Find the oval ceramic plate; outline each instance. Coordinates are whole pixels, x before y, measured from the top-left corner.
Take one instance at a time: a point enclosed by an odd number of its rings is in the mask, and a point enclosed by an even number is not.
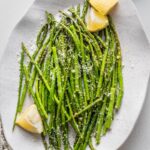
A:
[[[121,43],[123,55],[123,61],[124,67],[123,71],[124,79],[124,85],[125,91],[122,106],[120,110],[115,117],[110,131],[102,138],[101,143],[96,149],[107,150],[115,150],[119,148],[127,138],[131,132],[133,128],[141,110],[144,100],[148,82],[149,76],[150,60],[149,62],[150,55],[150,51],[148,42],[139,20],[137,16],[136,11],[134,6],[130,0],[120,0],[119,4],[115,8],[112,13],[112,16],[118,31]],[[28,44],[27,46],[33,49],[34,38],[44,17],[45,9],[54,14],[57,14],[58,10],[62,10],[70,6],[78,4],[82,0],[36,0],[25,16],[23,18],[16,27],[11,35],[4,54],[1,61],[0,66],[0,111],[4,128],[4,132],[7,140],[11,147],[15,150],[34,150],[32,149],[40,150],[44,149],[43,145],[39,136],[32,135],[17,127],[13,133],[12,131],[13,120],[15,112],[17,100],[18,82],[19,72],[18,55],[20,51],[20,43],[23,41]]]

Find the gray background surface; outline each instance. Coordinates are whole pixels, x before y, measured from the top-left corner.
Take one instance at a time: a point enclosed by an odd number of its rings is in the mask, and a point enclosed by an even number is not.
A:
[[[14,1],[6,0],[0,0],[0,57],[2,57],[3,52],[9,36],[14,27],[26,12],[31,5],[34,0],[12,0]],[[133,131],[128,139],[125,143],[120,149],[121,150],[149,150],[150,148],[150,128],[149,130],[150,124],[150,118],[149,113],[150,115],[150,108],[149,110],[150,104],[150,100],[149,102],[150,94],[150,86],[147,91],[146,100],[140,116],[137,122]],[[137,8],[139,16],[150,42],[150,21],[149,17],[150,11],[150,1],[148,0],[133,0]]]

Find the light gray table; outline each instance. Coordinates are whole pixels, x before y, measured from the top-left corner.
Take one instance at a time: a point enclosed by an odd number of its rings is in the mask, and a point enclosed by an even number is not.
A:
[[[17,23],[22,17],[28,9],[33,2],[35,0],[0,0],[0,57],[2,57],[3,52],[9,36],[14,27]],[[150,128],[149,130],[150,124],[150,100],[149,102],[150,96],[150,86],[149,86],[146,97],[146,100],[140,116],[137,122],[133,131],[126,142],[124,144],[119,150],[150,150]],[[142,23],[144,27],[146,33],[149,40],[150,42],[150,21],[149,17],[150,11],[150,0],[133,0],[133,1],[137,7],[138,13],[140,17]],[[1,146],[0,149],[1,150]]]

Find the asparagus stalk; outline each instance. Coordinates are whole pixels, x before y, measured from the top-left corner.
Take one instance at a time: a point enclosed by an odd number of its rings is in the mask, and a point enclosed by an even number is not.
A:
[[[118,80],[119,80],[119,93],[117,99],[115,108],[118,110],[120,107],[121,106],[121,102],[123,97],[123,76],[122,76],[122,64],[121,64],[121,60],[118,60]],[[120,53],[120,52],[119,52]],[[120,54],[119,55],[120,55]]]
[[[102,64],[101,67],[99,80],[97,88],[96,96],[98,97],[101,96],[101,89],[103,81],[103,76],[106,63],[107,56],[108,52],[108,45],[104,53],[104,55],[102,60]],[[107,40],[107,44],[109,44],[109,39],[108,30],[106,27],[106,34]]]
[[[116,44],[118,53],[117,55],[118,59],[117,65],[118,67],[118,74],[119,88],[119,92],[115,107],[117,109],[119,109],[120,108],[123,95],[123,82],[122,67],[122,61],[121,48],[118,35],[116,31],[115,26],[113,23],[112,19],[109,15],[109,18],[110,26],[114,34]]]
[[[96,129],[96,143],[99,144],[100,142],[101,135],[103,124],[105,118],[104,118],[106,107],[106,99],[108,98],[105,97],[102,107],[100,111],[100,113],[98,117]]]
[[[36,44],[39,49],[41,48],[44,41],[47,35],[48,31],[48,24],[47,24],[43,25],[43,26],[40,31],[37,37]]]
[[[94,129],[96,120],[97,120],[97,110],[94,115],[95,116],[92,116],[91,122],[89,124],[85,138],[85,140],[83,144],[82,149],[85,150],[87,146],[89,143],[91,136],[91,134]]]
[[[85,17],[87,13],[89,5],[88,0],[85,0],[84,3],[83,9],[82,12],[82,16],[81,17],[84,22],[85,22]]]
[[[24,52],[22,49],[21,54],[20,67],[20,78],[19,85],[18,98],[17,107],[14,120],[13,127],[13,129],[14,131],[16,119],[17,117],[17,113],[21,111],[19,107],[20,102],[21,98],[22,87],[23,81],[23,77],[24,75],[23,70],[24,56]]]
[[[62,126],[63,130],[62,132],[63,136],[64,150],[69,150],[70,145],[69,147],[68,135],[68,131],[69,129],[68,128],[68,124]],[[66,118],[63,112],[62,114],[61,112],[62,122],[65,122]],[[65,105],[64,102],[63,100],[63,105]]]
[[[77,13],[80,17],[81,9],[80,7],[81,7],[79,3],[77,6]]]

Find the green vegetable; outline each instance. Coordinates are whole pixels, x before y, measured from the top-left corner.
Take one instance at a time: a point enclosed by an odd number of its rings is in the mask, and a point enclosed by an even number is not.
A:
[[[106,134],[112,123],[116,111],[120,108],[123,95],[123,86],[122,63],[121,49],[119,39],[114,25],[110,16],[109,19],[109,26],[101,31],[94,33],[89,32],[87,29],[85,20],[89,5],[87,0],[85,0],[83,8],[78,5],[77,8],[71,8],[66,12],[60,11],[62,18],[60,22],[56,22],[55,17],[51,14],[47,12],[45,13],[46,17],[46,23],[41,28],[37,36],[36,44],[37,48],[32,55],[23,42],[22,47],[20,65],[20,77],[18,95],[18,100],[14,122],[15,125],[17,114],[22,111],[22,109],[27,93],[31,96],[35,105],[36,105],[42,120],[44,129],[42,135],[43,142],[46,149],[58,150],[62,149],[67,150],[85,150],[89,146],[91,150],[94,150],[92,142],[94,136],[97,144],[99,145],[102,134]],[[73,146],[71,148],[69,136],[72,129],[74,130],[76,138]]]
[[[23,70],[24,56],[24,52],[22,49],[21,54],[20,67],[20,78],[19,85],[18,96],[18,100],[17,107],[14,120],[13,129],[14,130],[16,120],[17,116],[17,113],[21,111],[20,107],[19,106],[21,99],[22,90],[23,80],[24,75]]]

